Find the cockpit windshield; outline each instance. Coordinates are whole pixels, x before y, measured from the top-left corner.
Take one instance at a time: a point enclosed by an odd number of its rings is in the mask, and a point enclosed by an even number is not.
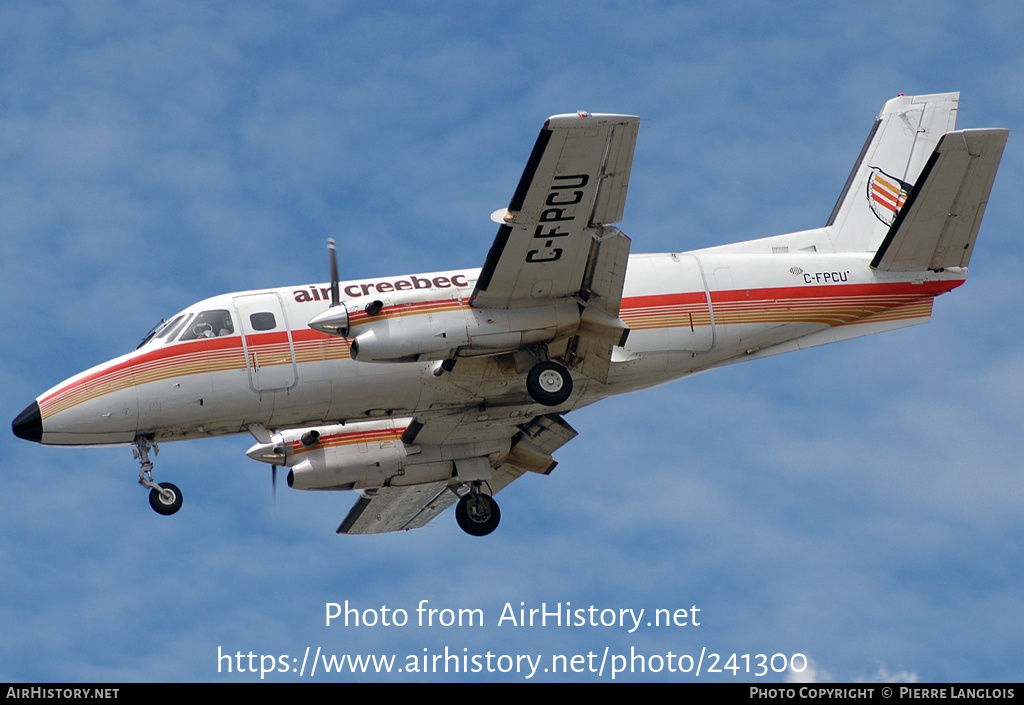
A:
[[[163,339],[172,340],[181,328],[192,315],[188,313],[180,314],[169,321],[161,320],[145,337],[137,347],[140,348],[152,341]]]
[[[185,329],[185,332],[181,335],[180,340],[185,341],[194,339],[219,337],[233,334],[234,328],[230,314],[226,309],[202,311],[195,318]]]
[[[161,321],[152,328],[144,337],[138,345],[136,349],[141,348],[153,339],[158,331],[166,327],[167,323],[163,318]]]
[[[165,327],[158,331],[156,337],[159,338],[165,338],[168,340],[173,340],[183,325],[191,318],[192,314],[183,314],[172,319]]]
[[[137,347],[137,349],[160,340],[173,341],[181,333],[180,341],[218,337],[233,334],[234,328],[231,316],[228,310],[221,309],[204,311],[197,315],[192,313],[180,313],[169,321],[161,320],[144,338]]]

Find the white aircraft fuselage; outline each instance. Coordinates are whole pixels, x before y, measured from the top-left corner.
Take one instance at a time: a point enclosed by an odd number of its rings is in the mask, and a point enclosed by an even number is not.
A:
[[[149,341],[136,350],[67,379],[38,397],[41,423],[33,440],[52,445],[129,444],[139,435],[151,435],[159,442],[243,433],[254,423],[274,429],[380,417],[405,417],[440,408],[464,408],[468,397],[483,405],[523,391],[510,382],[492,392],[474,393],[437,383],[436,362],[363,362],[351,359],[349,340],[310,329],[305,322],[328,309],[329,283],[221,295],[201,301],[167,320],[197,316],[205,311],[226,311],[233,318],[233,333],[181,340],[183,329]],[[632,255],[629,260],[620,316],[631,328],[626,344],[615,351],[608,383],[582,379],[561,411],[570,411],[614,395],[661,384],[713,367],[928,321],[934,297],[964,283],[966,270],[947,270],[910,278],[872,270],[868,255],[820,255],[772,251],[773,238],[756,243],[684,253]],[[342,292],[369,296],[407,291],[410,303],[454,303],[465,308],[480,271],[476,269],[341,282]],[[256,332],[241,314],[248,311],[274,314],[276,327]],[[549,409],[533,402],[523,413],[548,413]],[[821,230],[799,235],[806,242],[825,235]]]

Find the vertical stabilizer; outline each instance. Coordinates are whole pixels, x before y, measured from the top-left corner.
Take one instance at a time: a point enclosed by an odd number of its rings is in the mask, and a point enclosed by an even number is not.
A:
[[[946,133],[955,129],[959,92],[919,96],[900,96],[887,102],[878,116],[827,224],[835,252],[875,252],[881,244],[938,141]]]

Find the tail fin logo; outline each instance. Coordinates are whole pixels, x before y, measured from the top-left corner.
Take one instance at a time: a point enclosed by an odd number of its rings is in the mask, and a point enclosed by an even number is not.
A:
[[[887,226],[891,226],[897,215],[905,202],[912,185],[888,174],[873,166],[867,184],[867,196],[870,207],[877,218]]]

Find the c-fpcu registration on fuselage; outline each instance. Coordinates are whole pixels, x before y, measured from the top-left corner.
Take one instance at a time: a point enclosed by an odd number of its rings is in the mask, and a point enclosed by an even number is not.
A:
[[[162,442],[249,432],[256,440],[247,455],[287,471],[288,486],[309,490],[353,490],[359,496],[338,529],[338,533],[377,533],[421,527],[454,503],[459,526],[472,535],[488,535],[501,518],[493,495],[527,472],[547,474],[555,467],[554,452],[577,435],[563,416],[609,396],[648,387],[710,368],[927,322],[935,297],[962,285],[1008,133],[1005,129],[955,130],[958,93],[895,98],[884,105],[824,228],[682,253],[630,255],[630,239],[612,225],[622,218],[640,118],[580,112],[546,120],[507,208],[492,215],[499,229],[482,268],[339,282],[331,243],[331,283],[227,294],[198,302],[159,326],[136,350],[71,377],[38,397],[12,423],[18,437],[51,445],[132,444],[152,508],[164,515],[179,510],[183,493],[171,483],[154,481],[151,453]]]

